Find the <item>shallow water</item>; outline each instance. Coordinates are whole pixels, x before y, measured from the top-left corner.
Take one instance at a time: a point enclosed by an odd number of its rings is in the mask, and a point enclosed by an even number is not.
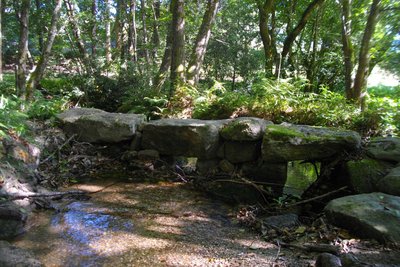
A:
[[[186,184],[163,182],[155,184],[119,182],[115,184],[110,181],[98,181],[94,183],[79,184],[69,189],[79,189],[93,192],[112,184],[100,192],[91,195],[92,199],[85,201],[72,200],[61,203],[58,212],[39,212],[32,218],[30,231],[14,243],[18,246],[29,249],[47,266],[245,266],[268,265],[275,256],[276,248],[271,244],[258,240],[256,235],[238,227],[230,213],[229,207],[221,203],[205,198],[201,193],[191,190]]]

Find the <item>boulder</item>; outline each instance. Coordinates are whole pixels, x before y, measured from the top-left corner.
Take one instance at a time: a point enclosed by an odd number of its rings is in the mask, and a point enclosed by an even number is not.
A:
[[[334,224],[344,228],[357,234],[361,237],[368,238],[373,238],[383,243],[391,243],[396,245],[400,245],[400,197],[390,195],[382,193],[370,193],[368,194],[363,194],[348,196],[332,200],[328,204],[325,208],[325,213],[328,219]]]
[[[388,175],[387,175],[380,180],[377,184],[377,189],[381,192],[393,195],[400,196],[400,166],[391,170]]]
[[[379,191],[377,187],[378,182],[385,177],[393,166],[392,164],[382,161],[367,158],[360,160],[346,162],[345,167],[344,176],[347,181],[344,181],[357,193],[369,193]]]
[[[111,113],[96,109],[78,108],[69,110],[57,115],[58,120],[59,120],[64,131],[69,135],[77,134],[77,140],[96,143],[100,142],[115,143],[131,139],[135,136],[136,130],[146,119],[144,115],[131,114]]]
[[[226,159],[232,163],[237,164],[235,163],[240,163],[254,161],[258,158],[260,154],[261,144],[258,142],[244,142],[226,141],[219,150],[218,156]]]
[[[16,205],[12,203],[2,204],[0,207],[0,239],[11,239],[24,232],[24,226],[27,218],[27,214],[23,209]]]
[[[266,125],[273,123],[259,118],[245,117],[240,117],[232,120],[223,127],[220,132],[221,136],[226,140],[235,141],[252,141],[261,140],[263,136],[265,129]]]
[[[207,159],[216,158],[217,152],[220,143],[219,130],[227,120],[213,120],[207,121],[191,119],[184,120],[180,119],[160,119],[162,120],[153,121],[143,124],[142,128],[142,149],[154,149],[159,151],[161,155],[170,155],[177,156],[196,157],[202,159]]]
[[[285,123],[280,125],[267,125],[266,128],[262,146],[262,154],[264,161],[277,162],[283,162],[299,160],[322,160],[330,158],[344,151],[350,151],[358,149],[361,144],[361,138],[359,134],[353,131],[343,130],[333,128],[308,126],[302,125],[294,125]]]
[[[373,138],[367,147],[367,153],[370,157],[381,160],[389,161],[393,162],[398,163],[400,162],[400,138],[396,137],[376,137],[378,138]]]
[[[4,155],[8,157],[24,163],[29,167],[33,169],[37,168],[39,164],[40,157],[41,151],[38,147],[25,141],[20,140],[12,138],[2,138],[2,146],[4,151]]]
[[[0,266],[7,267],[39,267],[44,266],[40,261],[34,258],[33,254],[23,249],[14,246],[9,243],[10,242],[4,241],[0,241]]]
[[[261,219],[262,232],[265,233],[269,230],[272,229],[276,230],[281,231],[285,230],[285,228],[292,228],[300,225],[300,223],[298,215],[293,213],[289,213],[287,214],[283,214],[279,215],[271,216]]]

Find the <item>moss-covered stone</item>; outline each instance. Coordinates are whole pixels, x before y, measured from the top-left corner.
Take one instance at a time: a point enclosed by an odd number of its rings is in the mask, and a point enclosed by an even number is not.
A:
[[[261,140],[265,130],[265,126],[272,123],[272,122],[257,118],[242,117],[231,121],[225,125],[220,131],[221,136],[226,140],[235,141],[252,141]]]
[[[349,185],[355,192],[360,193],[368,193],[378,191],[377,187],[377,183],[389,172],[393,165],[385,162],[366,158],[368,159],[357,160],[359,161],[350,161],[346,163],[345,169],[345,173]]]
[[[373,138],[367,147],[367,152],[370,157],[391,162],[398,163],[400,162],[400,138],[396,137],[380,137],[376,138]]]
[[[377,189],[381,192],[393,195],[400,196],[400,165],[399,167],[392,169],[389,173],[389,174],[382,178],[377,184]]]
[[[264,161],[279,162],[284,162],[298,160],[321,160],[329,158],[344,151],[349,151],[354,150],[360,147],[361,139],[358,133],[352,131],[342,130],[334,128],[320,127],[316,127],[301,125],[282,124],[280,125],[267,125],[263,140],[262,153]]]

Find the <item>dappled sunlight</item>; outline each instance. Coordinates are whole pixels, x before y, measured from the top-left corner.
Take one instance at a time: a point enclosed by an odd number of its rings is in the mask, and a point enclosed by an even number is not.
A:
[[[171,242],[168,241],[161,238],[156,238],[144,237],[139,234],[130,233],[122,232],[117,232],[115,233],[104,233],[104,235],[95,240],[89,244],[89,248],[101,255],[105,256],[109,256],[116,255],[131,249],[143,250],[152,249],[163,249],[171,246]]]

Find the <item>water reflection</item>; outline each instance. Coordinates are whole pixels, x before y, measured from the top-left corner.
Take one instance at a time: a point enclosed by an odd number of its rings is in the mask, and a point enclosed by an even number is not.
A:
[[[106,235],[121,231],[128,232],[133,231],[133,223],[128,219],[115,216],[106,213],[112,213],[113,209],[106,209],[96,206],[92,203],[80,202],[73,202],[66,206],[65,211],[62,212],[54,216],[51,221],[51,228],[60,234],[62,238],[67,239],[70,247],[69,251],[87,259],[82,262],[82,258],[80,259],[79,266],[96,266],[96,262],[101,258],[101,255],[97,255],[97,252],[91,248],[95,242]],[[67,265],[74,266],[74,262],[69,262]],[[75,258],[71,254],[70,259]]]

